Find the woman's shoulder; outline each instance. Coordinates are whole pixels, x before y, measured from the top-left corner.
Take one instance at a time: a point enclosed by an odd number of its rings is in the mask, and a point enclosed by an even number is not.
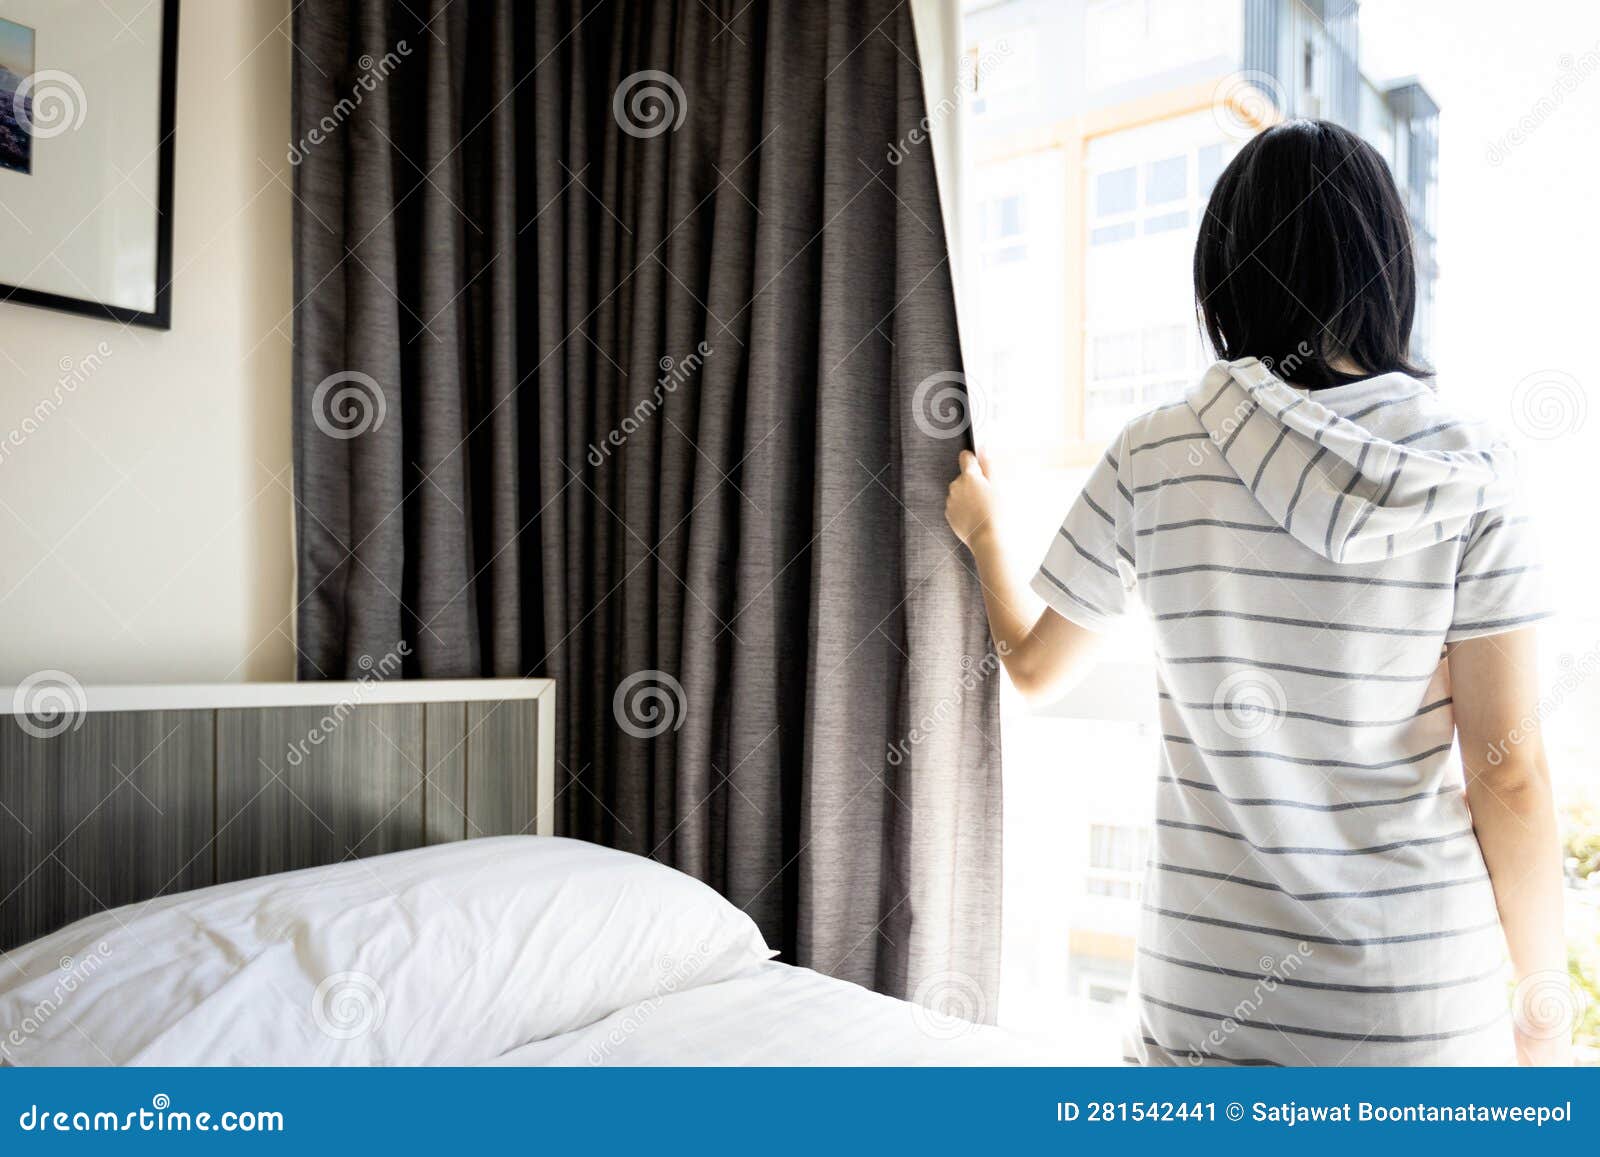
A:
[[[1505,432],[1495,423],[1486,419],[1478,408],[1430,383],[1419,384],[1417,389],[1380,405],[1373,405],[1366,411],[1343,415],[1368,428],[1375,435],[1399,445],[1434,451],[1468,451],[1494,448],[1506,444]]]

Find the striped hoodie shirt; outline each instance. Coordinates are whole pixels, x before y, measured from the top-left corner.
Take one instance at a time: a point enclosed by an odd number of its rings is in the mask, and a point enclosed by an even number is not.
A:
[[[1529,524],[1514,503],[1511,452],[1481,427],[1457,418],[1426,384],[1399,373],[1307,393],[1285,384],[1254,359],[1216,364],[1182,401],[1133,420],[1093,472],[1054,540],[1032,586],[1062,616],[1095,630],[1122,614],[1136,591],[1154,622],[1162,751],[1132,999],[1137,1018],[1129,1058],[1145,1064],[1513,1064],[1503,935],[1466,802],[1444,655],[1448,643],[1525,626],[1545,616]]]

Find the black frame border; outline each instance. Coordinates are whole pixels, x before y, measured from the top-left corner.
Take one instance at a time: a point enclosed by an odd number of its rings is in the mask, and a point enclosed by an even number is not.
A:
[[[160,99],[160,154],[158,163],[156,282],[154,309],[149,312],[0,283],[0,304],[21,304],[166,331],[172,329],[172,263],[179,6],[180,0],[163,0]]]

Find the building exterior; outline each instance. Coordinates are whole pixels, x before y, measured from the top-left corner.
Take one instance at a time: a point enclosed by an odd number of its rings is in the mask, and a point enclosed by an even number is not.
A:
[[[1189,272],[1197,223],[1216,177],[1249,135],[1285,116],[1328,118],[1358,129],[1387,158],[1412,217],[1420,288],[1414,352],[1426,362],[1432,316],[1438,108],[1417,83],[1377,86],[1360,72],[1355,0],[966,0],[966,147],[971,164],[962,210],[969,378],[984,395],[982,441],[1037,478],[1040,527],[1060,519],[1090,465],[1129,418],[1180,396],[1211,360],[1196,323]],[[1008,850],[1008,900],[1027,912],[1005,953],[1023,1005],[1116,1006],[1128,988],[1152,805],[1157,729],[1070,703],[1036,715],[1006,701]]]
[[[1209,360],[1196,327],[1188,277],[1196,222],[1218,173],[1250,134],[1282,117],[1304,115],[1335,120],[1360,130],[1387,157],[1412,214],[1420,273],[1416,353],[1426,361],[1433,296],[1437,106],[1415,82],[1379,88],[1359,72],[1356,3],[1349,0],[969,0],[965,16],[973,90],[968,101],[967,144],[974,161],[966,235],[980,348],[971,376],[986,391],[994,438],[1050,464],[1088,463],[1130,416],[1178,396]]]

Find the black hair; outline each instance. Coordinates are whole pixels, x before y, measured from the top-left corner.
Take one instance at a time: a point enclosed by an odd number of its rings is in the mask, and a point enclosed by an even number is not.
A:
[[[1313,390],[1395,370],[1424,378],[1432,372],[1410,361],[1409,348],[1416,301],[1416,276],[1409,219],[1386,162],[1374,148],[1351,130],[1326,121],[1295,119],[1273,126],[1253,137],[1222,172],[1210,196],[1196,242],[1193,270],[1198,316],[1217,357],[1228,360],[1257,356],[1281,377]],[[1344,358],[1364,372],[1344,373],[1331,365]]]

